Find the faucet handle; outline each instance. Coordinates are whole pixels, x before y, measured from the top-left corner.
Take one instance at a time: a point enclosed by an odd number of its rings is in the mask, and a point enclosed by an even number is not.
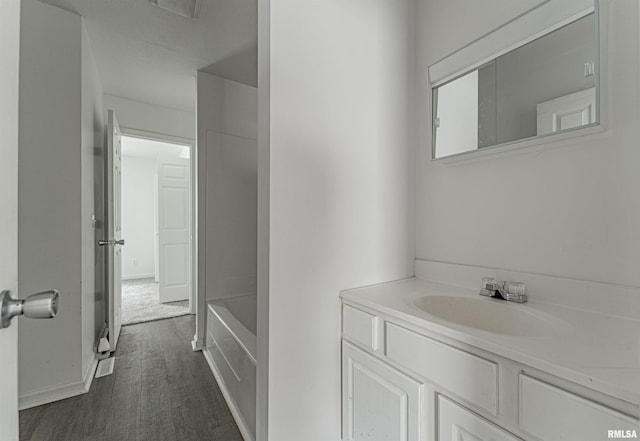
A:
[[[508,281],[504,283],[504,290],[508,293],[514,295],[524,295],[525,293],[525,284],[522,282],[516,282]]]
[[[492,277],[483,277],[482,282],[482,286],[480,290],[479,289],[479,294],[484,296],[491,297],[495,297],[500,290],[502,290],[503,282],[501,282]]]
[[[483,277],[482,282],[482,289],[492,291],[497,291],[504,288],[504,282],[502,282],[492,277]]]
[[[509,281],[504,283],[504,289],[501,293],[502,297],[506,300],[519,303],[526,303],[528,299],[525,293],[525,284],[521,282],[511,282]]]

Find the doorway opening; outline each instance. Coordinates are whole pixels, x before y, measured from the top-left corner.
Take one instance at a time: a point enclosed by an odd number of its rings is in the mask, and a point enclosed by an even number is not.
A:
[[[122,288],[121,317],[122,325],[129,325],[185,315],[192,313],[194,309],[192,275],[192,250],[191,155],[192,145],[122,134],[122,194],[121,199],[122,233],[126,246],[122,247]]]

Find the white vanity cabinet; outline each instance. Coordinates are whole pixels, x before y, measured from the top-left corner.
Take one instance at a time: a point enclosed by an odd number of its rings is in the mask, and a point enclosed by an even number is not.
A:
[[[375,358],[344,340],[342,346],[342,365],[343,387],[342,393],[343,411],[343,440],[420,441],[425,440],[423,426],[424,422],[424,385],[380,360]]]
[[[526,433],[538,439],[549,440],[599,440],[611,438],[621,438],[616,434],[629,435],[622,438],[636,438],[640,435],[638,421],[614,410],[523,374],[519,380],[519,427]]]
[[[372,304],[362,305],[348,301],[343,304],[342,349],[342,384],[343,440],[394,441],[516,441],[521,440],[544,441],[600,441],[621,434],[626,438],[640,436],[640,429],[631,407],[613,408],[611,399],[592,390],[513,360],[433,332],[425,322],[424,329],[414,323],[405,322],[401,313],[396,317],[390,309],[374,310]]]

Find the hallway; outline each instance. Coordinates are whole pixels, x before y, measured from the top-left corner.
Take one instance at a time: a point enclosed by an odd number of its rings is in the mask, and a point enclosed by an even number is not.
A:
[[[123,327],[117,352],[114,374],[94,380],[89,393],[47,405],[37,407],[20,412],[20,440],[25,441],[194,441],[200,440],[243,441],[241,436],[203,355],[199,352],[193,352],[189,343],[192,337],[195,324],[194,315]]]

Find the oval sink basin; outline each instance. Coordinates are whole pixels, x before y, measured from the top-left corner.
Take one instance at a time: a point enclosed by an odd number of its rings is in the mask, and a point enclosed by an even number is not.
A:
[[[415,300],[414,305],[421,310],[435,317],[460,325],[489,332],[513,336],[534,336],[549,333],[554,320],[542,313],[528,310],[526,304],[508,305],[505,301],[486,298],[477,298],[446,296],[424,296]]]

